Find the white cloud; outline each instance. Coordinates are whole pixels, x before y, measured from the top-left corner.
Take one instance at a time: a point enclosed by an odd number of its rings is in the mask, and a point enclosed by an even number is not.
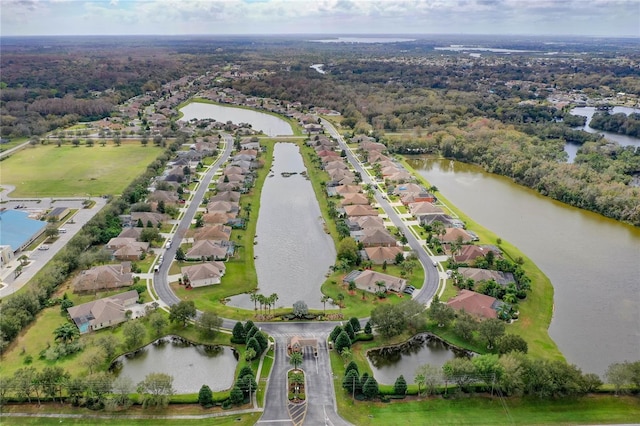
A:
[[[118,34],[297,33],[409,33],[432,32],[459,33],[562,33],[626,35],[640,36],[640,0],[360,0],[102,0],[83,2],[64,0],[1,0],[0,5],[2,34]]]

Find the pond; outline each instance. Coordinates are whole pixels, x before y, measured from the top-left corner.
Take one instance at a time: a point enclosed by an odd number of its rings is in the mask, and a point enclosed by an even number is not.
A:
[[[481,168],[468,164],[424,157],[413,157],[408,161],[431,185],[435,185],[447,199],[475,221],[516,246],[538,266],[549,278],[554,287],[554,313],[549,333],[569,362],[577,364],[584,372],[602,374],[610,363],[640,359],[640,317],[638,313],[640,265],[640,229],[605,217],[558,202],[514,183],[510,179],[485,172]]]
[[[215,346],[195,345],[176,336],[168,336],[155,341],[136,352],[118,357],[111,366],[111,370],[118,376],[129,376],[135,385],[140,382],[150,373],[164,373],[173,376],[173,386],[177,394],[198,393],[202,385],[206,384],[214,391],[223,391],[232,387],[237,363],[237,354],[233,348],[225,346]]]
[[[392,385],[399,376],[403,375],[407,383],[415,383],[415,373],[417,368],[422,365],[427,364],[440,368],[449,360],[458,357],[472,356],[470,352],[453,347],[432,334],[424,333],[415,336],[410,340],[400,345],[374,349],[367,352],[367,357],[375,379],[380,383]]]
[[[278,296],[276,307],[292,307],[294,302],[304,300],[309,308],[320,309],[324,306],[320,301],[322,297],[320,288],[330,267],[335,263],[336,253],[333,241],[325,231],[320,208],[310,181],[303,174],[306,170],[298,145],[290,143],[276,143],[274,150],[274,158],[271,171],[264,184],[261,196],[254,250],[256,271],[258,279],[258,293],[267,296],[275,292]],[[229,305],[251,309],[255,306],[247,294],[231,297]]]
[[[254,130],[261,131],[269,136],[290,135],[294,134],[290,124],[284,120],[274,115],[248,109],[198,102],[192,102],[185,106],[179,110],[183,115],[180,121],[189,121],[193,119],[213,119],[217,121],[225,123],[230,120],[233,124],[245,123],[250,124]]]

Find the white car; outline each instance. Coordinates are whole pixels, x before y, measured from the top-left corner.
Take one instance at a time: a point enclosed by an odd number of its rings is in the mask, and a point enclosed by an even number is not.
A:
[[[38,248],[38,250],[40,250],[44,251],[49,249],[49,246],[47,245],[40,245]]]

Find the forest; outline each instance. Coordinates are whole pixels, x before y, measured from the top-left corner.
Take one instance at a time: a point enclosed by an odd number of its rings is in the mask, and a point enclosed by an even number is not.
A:
[[[576,129],[584,124],[584,118],[570,115],[571,102],[551,103],[549,97],[562,96],[581,101],[614,97],[618,93],[640,96],[640,54],[629,40],[565,40],[560,53],[544,39],[513,42],[505,38],[473,39],[475,44],[485,43],[495,47],[527,50],[517,54],[503,55],[487,52],[476,58],[458,52],[434,51],[435,46],[470,43],[470,39],[435,36],[394,44],[366,44],[315,43],[303,38],[275,37],[161,38],[139,37],[46,38],[46,44],[35,39],[2,39],[0,97],[1,137],[34,137],[68,124],[117,114],[116,106],[133,96],[160,90],[167,82],[213,73],[217,87],[236,89],[248,96],[265,97],[334,109],[342,113],[341,126],[348,135],[369,134],[398,154],[429,153],[481,165],[488,171],[511,177],[517,182],[563,202],[640,226],[640,188],[633,186],[640,173],[640,152],[632,147],[623,148],[600,137]],[[623,117],[618,114],[598,113],[590,125],[636,137],[639,129],[637,113]],[[563,148],[566,141],[581,145],[574,163],[569,164]],[[320,74],[309,67],[315,63],[324,63],[326,74]]]

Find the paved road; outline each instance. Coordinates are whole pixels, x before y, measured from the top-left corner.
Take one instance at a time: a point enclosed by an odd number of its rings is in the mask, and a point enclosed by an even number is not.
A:
[[[375,197],[376,202],[383,208],[395,226],[403,232],[407,239],[408,243],[420,262],[425,272],[425,278],[423,283],[423,287],[413,294],[413,299],[421,303],[426,304],[430,303],[438,288],[439,280],[438,270],[420,242],[402,220],[390,204],[387,199],[383,197],[378,184],[372,180],[361,164],[351,151],[342,137],[333,125],[325,119],[321,119],[323,124],[328,131],[338,142],[341,148],[345,150],[349,161],[361,176],[364,183],[373,185],[376,188]]]
[[[10,209],[20,205],[25,206],[23,211],[34,210],[43,210],[62,206],[78,210],[72,217],[74,224],[67,221],[64,225],[65,233],[59,233],[58,237],[54,243],[40,244],[48,246],[49,250],[36,250],[29,252],[21,252],[29,257],[30,263],[25,267],[20,275],[16,278],[14,272],[16,266],[20,263],[14,258],[9,264],[3,267],[1,273],[2,288],[0,290],[0,297],[4,297],[16,292],[31,280],[54,256],[63,247],[79,232],[82,227],[106,205],[107,200],[102,198],[90,198],[96,203],[89,209],[84,209],[82,203],[88,198],[66,198],[62,197],[37,199],[31,198],[10,198],[7,194],[13,190],[13,186],[3,185],[3,189],[0,193],[0,199],[7,202],[2,207]]]
[[[225,141],[225,150],[214,164],[210,168],[202,179],[197,191],[193,194],[186,211],[181,219],[174,235],[175,243],[164,252],[163,261],[160,265],[159,270],[154,276],[153,284],[156,292],[160,300],[168,306],[178,303],[180,300],[170,288],[168,278],[168,273],[172,262],[182,239],[185,235],[191,224],[213,177],[222,164],[226,162],[230,155],[233,147],[233,140],[231,136],[227,134],[222,134]],[[228,328],[229,322],[225,322],[223,326]],[[232,329],[234,322],[231,322]]]
[[[269,380],[266,395],[266,401],[262,417],[258,423],[281,425],[301,424],[312,425],[350,425],[336,413],[334,382],[326,340],[329,333],[339,323],[327,322],[292,322],[290,323],[256,323],[261,330],[272,336],[276,341],[275,361]],[[292,421],[289,414],[286,374],[292,367],[289,363],[289,358],[286,351],[288,340],[294,336],[318,339],[319,345],[317,358],[311,348],[305,348],[303,364],[299,367],[305,371],[307,401],[304,407],[298,410],[302,412],[296,418],[296,422]]]

